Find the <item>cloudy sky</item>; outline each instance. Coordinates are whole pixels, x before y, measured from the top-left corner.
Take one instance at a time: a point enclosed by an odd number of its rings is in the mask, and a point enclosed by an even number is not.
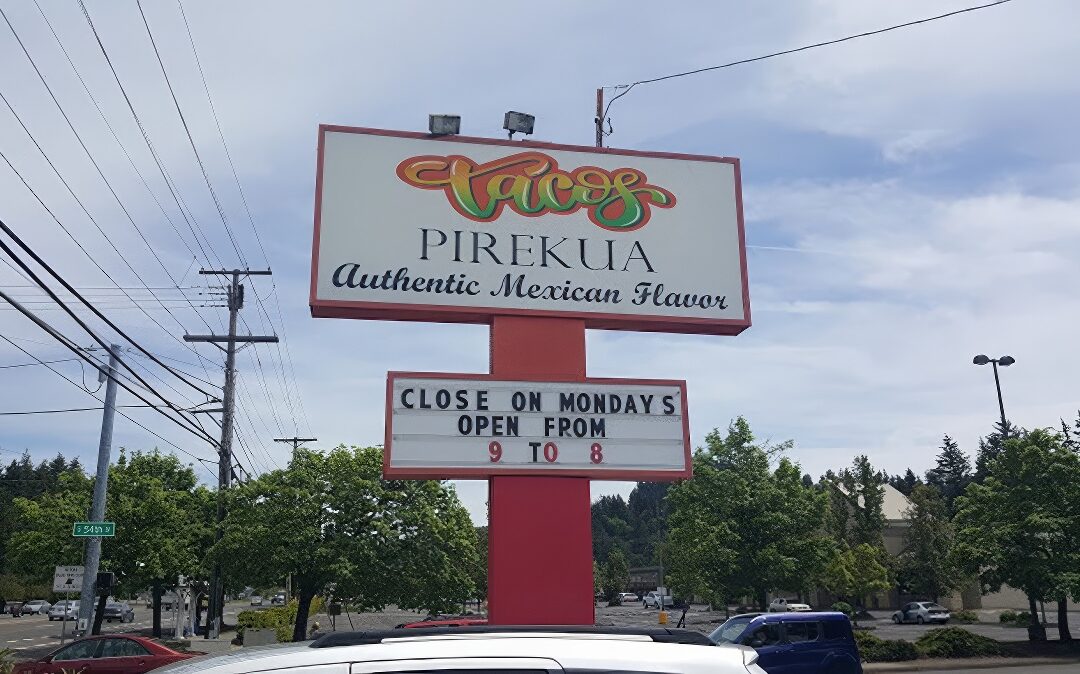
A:
[[[6,163],[0,162],[0,218],[148,349],[202,379],[221,382],[221,358],[209,344],[187,349],[176,335],[222,329],[225,309],[199,306],[204,324],[175,286],[197,305],[221,303],[197,271],[204,254],[226,265],[272,266],[274,285],[257,278],[244,313],[251,330],[284,333],[288,346],[251,348],[240,356],[240,461],[255,472],[284,464],[290,451],[272,437],[311,434],[317,447],[381,442],[386,370],[487,371],[486,327],[311,319],[307,310],[317,124],[326,123],[423,131],[429,111],[461,114],[463,134],[498,137],[504,110],[536,114],[536,140],[591,145],[595,89],[731,61],[918,19],[975,3],[952,0],[869,3],[858,0],[807,0],[799,3],[687,2],[664,8],[628,2],[468,3],[183,2],[198,54],[256,228],[252,228],[230,171],[177,3],[142,3],[162,60],[224,216],[206,186],[135,3],[87,0],[89,15],[176,193],[174,201],[77,2],[41,3],[59,43],[34,3],[0,0],[0,6],[83,141],[84,151],[6,23],[0,22],[0,91],[111,243],[67,191],[7,106],[0,106],[0,150],[85,250],[79,250]],[[1076,354],[1080,277],[1080,82],[1069,67],[1080,61],[1080,6],[1070,0],[1016,0],[998,7],[822,49],[636,88],[612,107],[610,146],[741,157],[754,326],[736,338],[592,331],[588,336],[589,375],[687,379],[693,440],[743,414],[761,438],[796,441],[791,456],[815,477],[863,452],[888,472],[927,469],[945,432],[971,453],[997,416],[991,371],[970,364],[976,352],[1018,359],[1002,376],[1008,415],[1023,427],[1054,425],[1080,408],[1080,364]],[[37,460],[63,453],[92,464],[101,415],[91,412],[0,417],[0,462],[27,451]],[[0,413],[98,405],[81,387],[96,387],[95,375],[70,361],[52,364],[74,384],[38,365],[0,369]],[[44,361],[72,355],[18,313],[0,308],[0,334]],[[92,339],[50,306],[0,259],[0,284],[82,346]],[[212,449],[146,409],[127,408],[129,416],[201,460],[213,459]],[[172,448],[126,419],[117,418],[115,446]],[[189,405],[204,399],[148,361],[130,356],[178,389],[149,378],[166,396]],[[484,520],[485,485],[469,481],[458,488],[477,522]],[[0,339],[0,367],[33,361]],[[594,494],[629,490],[624,483],[594,483]],[[127,290],[126,298],[96,265]]]

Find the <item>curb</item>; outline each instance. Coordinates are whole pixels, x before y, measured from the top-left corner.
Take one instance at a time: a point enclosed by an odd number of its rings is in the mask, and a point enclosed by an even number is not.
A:
[[[910,661],[883,663],[863,663],[863,672],[902,672],[958,670],[996,668],[1023,667],[1041,665],[1057,665],[1080,664],[1080,660],[1073,658],[1032,657],[1028,658],[1001,658],[933,659],[929,658]]]

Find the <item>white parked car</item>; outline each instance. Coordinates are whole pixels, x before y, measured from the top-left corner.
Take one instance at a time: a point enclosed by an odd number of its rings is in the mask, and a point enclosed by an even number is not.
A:
[[[57,620],[77,620],[79,609],[79,605],[78,601],[70,600],[60,600],[48,610],[47,614],[50,621]]]
[[[271,670],[276,674],[405,674],[412,672],[428,674],[510,674],[516,671],[522,674],[599,671],[671,674],[766,674],[756,663],[758,654],[746,646],[712,646],[704,635],[684,630],[642,629],[604,632],[604,628],[513,628],[479,627],[459,628],[450,633],[411,629],[408,637],[396,630],[377,632],[340,632],[328,634],[308,644],[287,644],[199,657],[156,670],[162,674],[245,674]]]
[[[636,594],[628,592],[623,592],[618,595],[621,603],[624,604],[634,603],[638,601],[638,598]]]
[[[49,612],[52,605],[47,600],[32,600],[24,603],[21,608],[21,613],[24,615],[43,615]]]
[[[674,606],[672,596],[668,594],[661,596],[660,592],[653,591],[648,593],[643,597],[642,602],[643,606],[647,608],[660,608],[667,607],[669,608]]]
[[[769,605],[768,612],[809,612],[813,610],[810,605],[793,600],[782,598],[775,598]]]
[[[951,615],[947,608],[933,602],[911,602],[903,606],[900,610],[893,613],[892,618],[893,622],[898,624],[914,622],[918,624],[931,623],[938,623],[945,624],[950,620]]]

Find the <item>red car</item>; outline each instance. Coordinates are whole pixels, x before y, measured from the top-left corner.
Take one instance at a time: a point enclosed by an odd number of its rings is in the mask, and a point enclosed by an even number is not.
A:
[[[473,626],[488,625],[487,619],[472,617],[455,617],[457,618],[434,619],[402,624],[397,626],[399,628],[419,628],[442,627],[454,627]]]
[[[62,670],[78,672],[82,674],[140,674],[175,662],[193,657],[202,653],[183,653],[175,651],[147,638],[126,634],[110,634],[84,638],[62,647],[39,660],[16,663],[11,674],[59,674]]]

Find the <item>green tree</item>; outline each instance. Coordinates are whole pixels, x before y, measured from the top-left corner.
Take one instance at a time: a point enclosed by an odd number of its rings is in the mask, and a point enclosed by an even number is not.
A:
[[[479,600],[483,600],[487,598],[488,568],[488,526],[474,527],[475,535],[476,561],[473,573],[471,574],[474,586],[476,589],[476,595]]]
[[[621,549],[615,547],[609,554],[602,571],[602,590],[608,602],[615,602],[619,593],[625,591],[629,581],[629,567],[626,558]]]
[[[380,448],[348,448],[341,446],[325,454],[306,450],[297,451],[286,469],[269,472],[230,491],[224,538],[212,548],[212,555],[232,578],[254,585],[270,585],[292,572],[298,603],[294,640],[303,640],[311,599],[333,581],[337,594],[363,609],[378,610],[393,602],[401,607],[441,612],[453,610],[474,594],[473,575],[477,562],[476,531],[452,487],[437,481],[386,481],[382,479],[382,453]]]
[[[984,465],[985,476],[981,483],[972,483],[958,500],[956,558],[966,571],[979,576],[985,590],[994,591],[1006,583],[1027,593],[1032,623],[1029,627],[1029,637],[1034,640],[1046,638],[1044,631],[1037,621],[1036,600],[1046,598],[1059,599],[1059,619],[1066,595],[1076,596],[1080,548],[1080,456],[1062,445],[1062,437],[1048,430],[1038,429],[1005,439],[999,452]]]
[[[155,583],[174,584],[178,575],[194,576],[199,574],[203,555],[213,542],[215,509],[213,493],[199,484],[193,468],[180,462],[176,456],[156,451],[127,453],[122,449],[116,463],[110,467],[108,499],[106,508],[109,518],[118,522],[116,536],[103,541],[103,568],[117,574],[118,592],[129,597]]]
[[[1000,422],[995,422],[993,432],[979,440],[979,446],[976,457],[974,481],[980,482],[988,475],[991,462],[1003,451],[1006,438],[1021,438],[1028,432],[1024,429],[1018,428],[1006,419],[1004,428]]]
[[[954,532],[944,499],[935,488],[925,485],[915,486],[910,496],[911,506],[905,513],[905,519],[908,524],[904,537],[904,546],[898,561],[900,584],[913,593],[925,596],[935,601],[960,587],[963,577],[955,565],[953,557]]]
[[[765,446],[757,444],[746,420],[741,417],[732,422],[723,438],[716,429],[706,437],[706,446],[697,450],[694,457],[695,478],[673,486],[668,493],[671,561],[669,581],[680,595],[701,594],[713,598],[718,591],[729,597],[748,593],[764,608],[767,590],[781,588],[804,591],[824,568],[829,544],[821,531],[826,505],[825,493],[803,486],[799,466],[779,456],[792,445]],[[770,470],[770,460],[779,458],[777,469]]]
[[[923,484],[922,481],[909,467],[904,474],[890,477],[888,481],[890,485],[906,496],[909,496],[917,485]]]
[[[866,597],[887,590],[891,587],[888,568],[882,563],[882,550],[870,544],[862,543],[851,547],[843,542],[834,552],[826,567],[822,584],[827,590],[857,607],[864,607]]]
[[[12,500],[11,534],[7,562],[9,570],[26,578],[38,582],[51,581],[54,566],[80,564],[83,557],[83,544],[72,536],[72,523],[85,519],[91,503],[92,481],[82,473],[71,472],[60,476],[60,490],[38,494],[36,498],[17,497]]]
[[[972,479],[972,469],[970,460],[951,437],[945,435],[938,455],[936,459],[936,466],[926,472],[926,483],[938,489],[944,499],[946,509],[950,516],[955,514],[954,503],[955,499],[962,494]]]

